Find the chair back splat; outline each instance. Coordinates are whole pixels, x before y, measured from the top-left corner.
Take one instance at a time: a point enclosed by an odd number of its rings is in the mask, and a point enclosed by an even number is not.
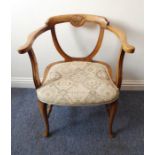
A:
[[[76,61],[80,60],[92,61],[93,57],[96,55],[100,48],[102,43],[104,32],[104,28],[105,30],[108,24],[109,26],[109,22],[106,18],[98,16],[92,15],[76,14],[77,15],[72,14],[74,15],[64,15],[52,17],[48,20],[46,24],[51,28],[51,31],[54,44],[56,48],[60,54],[65,60],[66,61],[72,61],[76,60]],[[76,27],[79,27],[83,26],[86,22],[90,22],[98,24],[100,28],[100,32],[99,35],[95,48],[93,50],[88,56],[80,58],[74,57],[69,56],[66,52],[64,52],[59,43],[57,38],[55,30],[55,26],[56,24],[65,23],[65,22],[69,22],[72,25]]]

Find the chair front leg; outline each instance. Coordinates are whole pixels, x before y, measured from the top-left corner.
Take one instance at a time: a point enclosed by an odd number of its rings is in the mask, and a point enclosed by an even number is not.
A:
[[[118,101],[116,101],[110,104],[111,105],[106,105],[107,110],[108,114],[108,118],[109,130],[109,136],[110,138],[114,138],[113,129],[112,130],[113,124],[113,122],[117,111]]]
[[[44,103],[40,101],[38,101],[38,104],[40,112],[41,115],[45,125],[45,130],[43,134],[46,138],[47,137],[49,136],[49,124],[48,119],[47,108],[47,104]]]

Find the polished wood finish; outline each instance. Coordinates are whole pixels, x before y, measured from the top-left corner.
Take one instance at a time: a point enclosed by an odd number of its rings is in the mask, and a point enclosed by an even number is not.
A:
[[[116,68],[116,81],[115,81],[118,88],[120,89],[121,87],[122,82],[123,68],[123,62],[125,54],[124,50],[121,48],[120,51],[118,61]]]
[[[36,89],[40,87],[41,86],[41,82],[39,77],[39,73],[37,60],[34,52],[32,48],[28,51],[28,53],[31,63],[32,69],[33,79]]]
[[[18,49],[18,52],[21,54],[23,54],[27,52],[31,49],[32,49],[32,45],[36,38],[42,34],[43,33],[50,29],[46,24],[45,26],[44,26],[37,30],[33,32],[29,35],[26,43]]]
[[[79,27],[83,25],[87,22],[92,22],[98,24],[103,28],[105,29],[107,26],[108,24],[109,26],[109,21],[104,17],[94,15],[86,14],[71,14],[67,15],[62,15],[56,16],[49,18],[47,22],[46,23],[48,26],[53,27],[54,25],[66,22],[70,22],[73,26]]]
[[[41,115],[45,125],[45,130],[43,134],[46,138],[47,137],[49,136],[49,124],[48,119],[47,108],[47,104],[44,103],[40,101],[38,101],[38,105],[40,112]]]
[[[117,28],[113,26],[109,25],[107,26],[107,30],[108,30],[114,33],[115,35],[116,33],[116,36],[120,39],[122,46],[123,51],[127,53],[132,53],[136,50],[135,49],[132,45],[128,44],[127,39],[127,38],[124,32]]]
[[[93,57],[96,55],[99,50],[100,49],[103,38],[104,33],[104,29],[101,27],[100,26],[100,31],[97,43],[94,49],[89,55],[85,57],[79,58],[72,57],[67,54],[65,53],[67,52],[64,52],[59,43],[56,35],[55,28],[54,26],[51,30],[53,41],[56,48],[59,53],[65,60],[66,61],[72,61],[76,60],[87,61],[92,61]]]
[[[112,129],[113,127],[113,122],[117,111],[118,101],[116,101],[110,104],[108,110],[107,108],[108,112],[108,117],[109,131],[109,136],[110,138],[114,138],[115,135],[114,134]]]
[[[46,22],[46,25],[35,31],[30,34],[26,43],[21,47],[18,50],[20,54],[23,54],[28,52],[30,59],[32,67],[33,78],[36,89],[40,87],[44,83],[49,69],[54,65],[58,63],[61,63],[69,61],[85,61],[96,62],[101,63],[107,66],[110,75],[112,78],[112,71],[110,65],[104,62],[94,61],[93,59],[94,57],[98,52],[101,46],[105,30],[108,30],[114,33],[120,40],[122,46],[121,47],[118,59],[118,61],[116,69],[116,78],[114,81],[116,85],[119,89],[121,88],[122,78],[123,66],[123,62],[125,53],[133,53],[135,49],[132,45],[128,44],[127,39],[127,38],[124,32],[117,28],[113,26],[111,26],[109,21],[104,17],[92,15],[84,14],[72,14],[68,15],[64,15],[52,17]],[[95,47],[91,53],[88,56],[80,58],[82,57],[77,58],[73,57],[72,57],[65,53],[61,47],[58,41],[55,30],[55,26],[56,24],[65,23],[63,22],[68,22],[72,25],[76,27],[78,27],[82,26],[87,22],[92,22],[99,25],[100,29],[100,31],[97,43]],[[52,35],[53,41],[56,48],[59,53],[64,59],[64,61],[53,63],[47,66],[45,70],[44,75],[42,82],[41,81],[39,77],[39,74],[37,60],[34,52],[32,48],[32,46],[36,38],[48,30],[50,30]],[[49,130],[48,117],[52,109],[51,105],[48,109],[46,103],[39,101],[38,101],[39,109],[45,124],[45,136],[48,136],[49,132]],[[114,118],[116,113],[117,107],[117,102],[113,102],[112,104],[106,105],[109,119],[109,136],[113,138],[112,126]]]

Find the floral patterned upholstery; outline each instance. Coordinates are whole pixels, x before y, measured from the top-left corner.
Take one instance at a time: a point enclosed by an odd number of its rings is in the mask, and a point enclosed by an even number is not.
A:
[[[73,62],[66,62],[57,64],[51,67],[48,72],[45,80],[44,81],[42,86],[38,89],[37,90],[37,95],[39,100],[43,102],[48,104],[59,105],[68,105],[72,106],[85,105],[92,105],[107,104],[112,102],[118,99],[119,95],[119,90],[115,85],[111,79],[106,66],[102,64],[93,62],[75,61],[71,61]]]

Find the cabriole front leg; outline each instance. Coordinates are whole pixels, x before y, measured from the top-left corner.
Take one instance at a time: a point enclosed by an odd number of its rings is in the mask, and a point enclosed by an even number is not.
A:
[[[47,108],[47,104],[44,103],[40,101],[38,101],[38,104],[41,116],[44,122],[45,126],[45,130],[43,134],[46,138],[47,137],[49,136],[49,124],[48,119]]]
[[[108,114],[108,118],[109,132],[109,136],[110,138],[114,138],[113,128],[113,124],[115,116],[117,111],[118,101],[116,101],[114,102],[109,105],[108,104],[107,110]]]

